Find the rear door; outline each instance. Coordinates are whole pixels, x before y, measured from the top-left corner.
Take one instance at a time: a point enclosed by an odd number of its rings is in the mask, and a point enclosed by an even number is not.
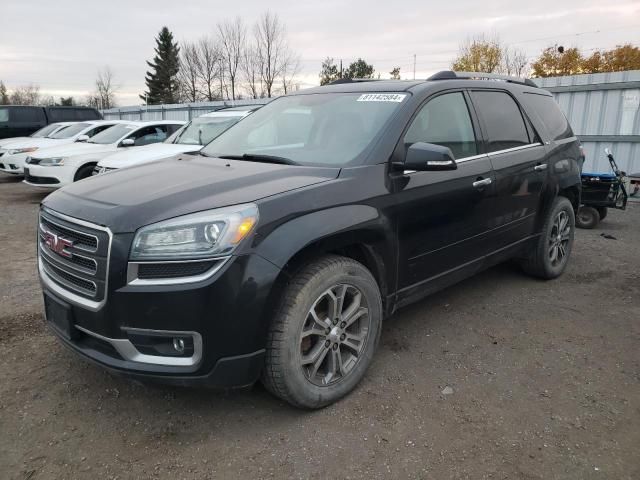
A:
[[[485,143],[485,147],[495,174],[495,194],[491,202],[491,225],[492,235],[491,244],[494,251],[522,240],[534,233],[535,228],[536,214],[541,204],[541,195],[546,182],[548,166],[545,161],[546,149],[520,106],[509,92],[498,90],[472,90],[471,97],[482,127]]]
[[[426,142],[450,147],[457,162],[457,169],[449,171],[401,172],[394,178],[396,199],[394,209],[398,224],[399,262],[399,295],[412,295],[411,288],[418,286],[423,289],[422,284],[446,273],[453,273],[463,267],[475,268],[487,250],[485,235],[489,227],[488,221],[491,217],[490,197],[493,191],[491,165],[487,156],[483,154],[476,133],[478,129],[470,110],[467,95],[462,91],[447,91],[429,99],[416,113],[402,139],[405,150],[414,142]]]

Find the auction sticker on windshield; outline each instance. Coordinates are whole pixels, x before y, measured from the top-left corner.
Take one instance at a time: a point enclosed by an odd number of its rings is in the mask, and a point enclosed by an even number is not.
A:
[[[399,103],[403,101],[407,94],[395,94],[373,93],[364,94],[359,97],[356,101],[369,102],[394,102]]]

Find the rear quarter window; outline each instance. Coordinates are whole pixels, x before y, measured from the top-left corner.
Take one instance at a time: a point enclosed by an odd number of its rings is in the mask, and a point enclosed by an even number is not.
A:
[[[566,117],[556,102],[551,96],[530,93],[524,93],[523,98],[526,106],[533,111],[545,126],[550,135],[553,140],[559,140],[572,137],[574,136],[573,132]]]

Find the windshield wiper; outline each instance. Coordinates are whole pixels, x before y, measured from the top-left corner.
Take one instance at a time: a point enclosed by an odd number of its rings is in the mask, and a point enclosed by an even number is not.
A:
[[[241,155],[224,155],[218,156],[218,158],[225,159],[238,160],[242,160],[258,162],[281,164],[290,165],[298,165],[300,164],[288,158],[284,157],[271,155],[261,154],[246,154]]]

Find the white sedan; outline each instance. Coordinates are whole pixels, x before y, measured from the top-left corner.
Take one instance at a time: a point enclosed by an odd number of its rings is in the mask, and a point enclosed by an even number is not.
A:
[[[25,137],[26,139],[6,144],[0,154],[0,171],[11,174],[18,175],[23,175],[25,162],[28,156],[33,156],[33,152],[43,149],[58,146],[70,144],[76,142],[84,142],[101,132],[119,123],[124,123],[120,120],[97,120],[73,123],[69,123],[56,131],[44,137],[35,138]]]
[[[215,138],[261,106],[248,106],[227,108],[205,114],[192,120],[173,135],[163,142],[135,149],[129,149],[117,152],[106,157],[100,161],[95,169],[94,174],[105,173],[112,170],[164,159],[182,153],[190,153],[197,152]]]
[[[4,148],[4,144],[5,145],[19,141],[28,140],[34,138],[43,138],[77,122],[56,122],[45,126],[33,133],[29,136],[23,137],[13,137],[0,139],[0,150]]]
[[[181,127],[186,122],[180,121],[167,120],[141,122],[137,121],[123,122],[109,128],[83,143],[75,143],[58,147],[46,148],[27,158],[24,169],[25,183],[39,187],[58,188],[90,176],[94,168],[101,159],[121,148],[137,148],[141,146],[163,141]]]

